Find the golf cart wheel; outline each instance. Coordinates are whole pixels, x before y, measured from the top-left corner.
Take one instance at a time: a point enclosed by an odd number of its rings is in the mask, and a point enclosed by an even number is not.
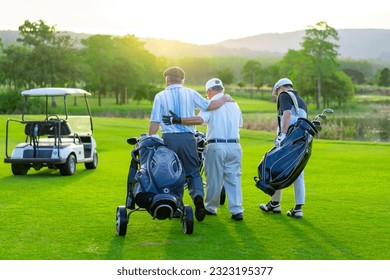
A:
[[[117,235],[121,236],[125,236],[127,231],[127,226],[128,222],[127,215],[126,207],[124,206],[118,206],[116,212],[116,229]]]
[[[185,206],[184,208],[182,220],[182,225],[183,233],[187,234],[191,234],[193,233],[194,225],[194,218],[193,211],[191,206]]]
[[[94,161],[85,163],[85,168],[88,169],[96,169],[98,164],[98,155],[96,151],[94,151],[93,156],[93,160]]]
[[[26,165],[13,163],[11,166],[12,172],[15,175],[26,175],[29,169],[28,165],[27,167]]]
[[[226,191],[223,185],[221,190],[220,197],[220,205],[224,205],[224,204],[226,200]]]
[[[75,154],[70,154],[67,159],[66,163],[61,165],[60,168],[60,174],[64,176],[67,176],[72,175],[75,173],[76,169],[76,159],[74,155]]]

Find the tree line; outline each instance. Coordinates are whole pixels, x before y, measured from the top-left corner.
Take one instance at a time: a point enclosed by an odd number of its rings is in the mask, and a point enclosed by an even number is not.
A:
[[[16,100],[15,93],[27,88],[42,87],[80,87],[97,94],[101,106],[101,98],[108,95],[115,96],[117,104],[123,104],[131,100],[153,100],[155,94],[164,87],[162,73],[166,67],[177,65],[186,70],[186,84],[203,84],[209,77],[216,76],[222,79],[226,85],[235,84],[249,92],[251,98],[255,90],[272,86],[280,77],[288,77],[293,80],[300,93],[309,103],[313,102],[319,108],[333,102],[341,104],[349,100],[354,94],[353,82],[357,82],[359,77],[352,69],[349,73],[340,69],[340,63],[337,59],[338,37],[337,31],[325,22],[320,22],[308,28],[300,50],[291,50],[278,62],[265,65],[258,59],[229,59],[230,65],[222,62],[217,58],[185,58],[174,61],[168,58],[157,57],[146,50],[143,43],[132,35],[121,36],[101,35],[93,35],[81,41],[82,48],[76,46],[69,35],[56,31],[55,26],[49,26],[42,20],[31,22],[26,20],[19,28],[18,44],[3,47],[0,40],[0,83],[6,91],[14,95],[1,94],[2,103],[9,106],[1,105],[0,112],[5,113],[14,112],[10,104]],[[385,87],[389,82],[389,69],[384,69],[378,79]],[[241,66],[240,72],[235,71],[237,63]]]

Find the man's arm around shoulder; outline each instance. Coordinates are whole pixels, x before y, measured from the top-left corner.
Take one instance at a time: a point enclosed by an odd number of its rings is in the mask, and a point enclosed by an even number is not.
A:
[[[228,94],[224,94],[223,97],[211,101],[208,108],[207,107],[207,111],[215,110],[222,106],[223,105],[227,102],[234,102],[233,98],[229,95]]]

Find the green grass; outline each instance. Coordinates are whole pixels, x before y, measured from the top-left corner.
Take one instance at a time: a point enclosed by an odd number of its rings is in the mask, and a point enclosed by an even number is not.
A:
[[[189,259],[202,260],[250,260],[386,260],[390,259],[389,246],[389,192],[390,167],[389,163],[390,147],[388,143],[369,143],[328,141],[316,139],[313,145],[313,153],[305,172],[307,194],[303,220],[294,220],[284,214],[294,204],[292,187],[284,189],[282,205],[283,215],[261,213],[258,205],[268,201],[269,197],[255,187],[253,177],[257,175],[257,166],[264,153],[272,146],[273,134],[245,130],[241,132],[243,152],[243,169],[242,184],[245,210],[243,223],[231,220],[226,204],[221,206],[217,217],[208,217],[202,222],[196,222],[193,235],[184,235],[179,220],[153,220],[147,212],[136,212],[131,215],[126,237],[116,236],[115,225],[116,206],[125,204],[127,174],[131,148],[124,140],[147,131],[148,120],[131,119],[95,118],[95,137],[98,143],[99,165],[96,170],[87,170],[79,163],[75,176],[61,177],[58,171],[43,169],[39,171],[32,170],[25,176],[13,176],[9,164],[0,163],[0,259],[5,260],[88,260],[120,260],[125,259],[150,260],[185,260]],[[0,146],[4,147],[5,130],[0,129]],[[185,203],[190,204],[190,197],[185,193]],[[5,124],[6,116],[0,116],[0,123]],[[5,153],[2,147],[0,154],[4,159]]]

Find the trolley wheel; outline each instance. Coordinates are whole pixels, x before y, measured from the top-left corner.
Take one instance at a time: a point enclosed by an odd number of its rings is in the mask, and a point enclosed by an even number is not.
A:
[[[128,222],[126,207],[124,206],[118,206],[116,212],[116,229],[117,235],[121,236],[125,236],[126,235]]]
[[[220,205],[224,205],[224,204],[226,200],[226,191],[223,185],[221,190],[220,197]]]
[[[184,209],[182,219],[182,225],[183,233],[187,234],[191,234],[193,233],[194,225],[194,218],[193,211],[191,206],[185,206]]]

